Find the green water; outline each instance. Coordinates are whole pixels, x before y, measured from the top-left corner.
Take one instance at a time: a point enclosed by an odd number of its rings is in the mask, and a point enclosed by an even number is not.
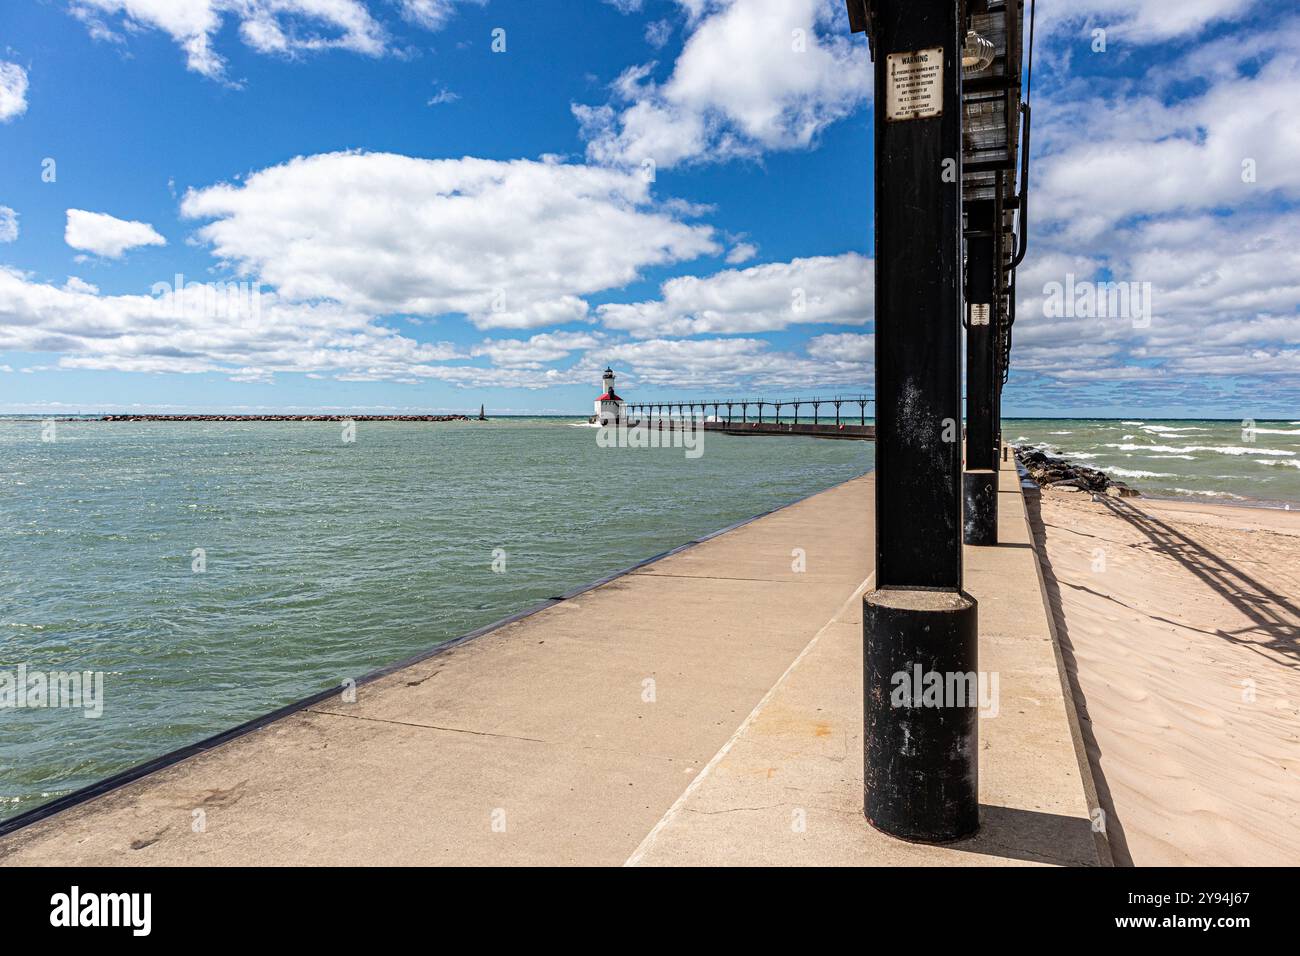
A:
[[[1035,444],[1050,453],[1102,470],[1152,496],[1300,508],[1300,421],[1130,420],[1021,419],[1004,421],[1004,440],[1018,444]]]
[[[57,423],[53,441],[43,441],[41,421],[0,421],[0,671],[103,671],[105,709],[97,719],[70,708],[0,707],[0,818],[443,641],[694,538],[863,473],[873,467],[874,446],[864,442],[706,435],[703,456],[689,460],[680,449],[600,449],[595,430],[553,420],[504,420],[481,423],[360,423],[350,444],[336,423]],[[194,571],[196,548],[205,549],[206,571]],[[494,553],[504,552],[505,571],[493,572]]]

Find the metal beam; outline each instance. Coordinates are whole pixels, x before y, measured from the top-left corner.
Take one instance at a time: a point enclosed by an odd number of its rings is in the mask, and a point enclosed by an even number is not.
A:
[[[876,416],[878,440],[877,491],[880,507],[877,528],[877,579],[880,587],[959,588],[961,581],[961,451],[958,435],[962,413],[960,388],[961,228],[960,164],[961,160],[960,49],[956,0],[877,0],[874,5],[877,37],[875,134]],[[902,97],[910,81],[902,77],[920,75],[919,65],[905,61],[928,51],[940,51],[942,80],[941,116],[888,119],[891,73]]]
[[[876,589],[864,596],[864,797],[867,822],[892,836],[939,843],[969,836],[978,826],[977,700],[943,700],[932,706],[922,697],[899,693],[936,679],[950,687],[954,676],[977,678],[976,603],[962,591],[960,391],[962,125],[961,46],[964,30],[961,0],[871,0],[868,19],[875,64],[875,350],[877,457],[876,480]]]
[[[1000,326],[1001,205],[996,198],[966,202],[967,229],[966,234],[966,472],[964,476],[964,541],[970,545],[992,545],[997,543],[997,471],[994,418],[996,379],[995,358],[998,330]]]

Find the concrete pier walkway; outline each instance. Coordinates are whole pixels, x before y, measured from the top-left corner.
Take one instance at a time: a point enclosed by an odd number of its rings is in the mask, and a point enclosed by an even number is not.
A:
[[[1090,830],[1086,780],[1080,773],[1015,474],[1003,472],[1003,547],[968,550],[968,589],[980,600],[981,668],[1000,671],[1000,714],[981,723],[981,794],[984,828],[976,839],[944,848],[897,842],[869,829],[862,818],[860,595],[871,575],[871,477],[855,479],[358,688],[353,704],[335,697],[1,838],[2,864],[753,864],[1098,863],[1105,852]]]

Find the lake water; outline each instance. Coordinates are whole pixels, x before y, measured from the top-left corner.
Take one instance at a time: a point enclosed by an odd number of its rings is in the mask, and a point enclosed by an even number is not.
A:
[[[688,459],[681,449],[600,449],[594,431],[566,420],[504,420],[481,423],[358,423],[354,442],[345,442],[338,423],[56,423],[53,441],[43,441],[41,421],[0,420],[0,682],[5,672],[91,671],[104,673],[103,714],[94,718],[70,708],[0,707],[0,818],[9,815],[465,632],[712,531],[864,473],[874,465],[874,445],[864,442],[706,435],[701,458]]]
[[[1003,425],[1004,440],[1016,444],[1035,444],[1047,452],[1102,470],[1148,495],[1233,503],[1300,508],[1300,421],[1132,420],[1006,420]]]

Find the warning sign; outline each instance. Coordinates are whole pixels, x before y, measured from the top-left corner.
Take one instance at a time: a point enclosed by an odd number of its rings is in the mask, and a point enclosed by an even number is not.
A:
[[[887,55],[887,73],[886,120],[909,120],[942,115],[943,99],[943,49],[940,47]]]

